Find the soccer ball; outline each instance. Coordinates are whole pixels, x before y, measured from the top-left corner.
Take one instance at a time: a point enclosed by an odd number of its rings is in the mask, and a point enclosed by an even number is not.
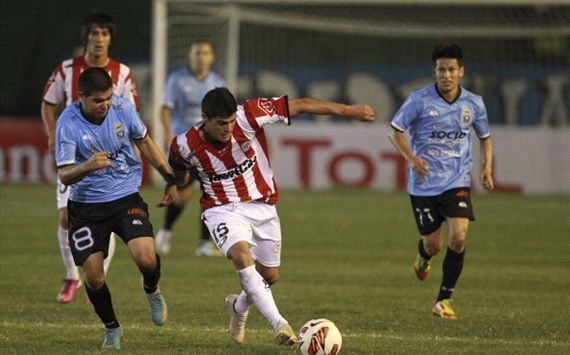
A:
[[[340,332],[333,322],[327,319],[321,318],[319,319],[313,319],[305,323],[302,327],[299,334],[300,346],[301,353],[304,355],[335,355],[339,353],[342,345],[342,338]]]

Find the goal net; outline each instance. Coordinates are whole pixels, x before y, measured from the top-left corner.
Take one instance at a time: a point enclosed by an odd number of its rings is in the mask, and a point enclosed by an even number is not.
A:
[[[318,0],[295,1],[253,0],[235,1],[155,0],[153,7],[153,103],[158,107],[168,72],[186,63],[189,46],[197,39],[205,39],[214,43],[216,54],[215,70],[223,75],[239,101],[251,97],[287,94],[291,97],[307,96],[345,102],[370,102],[377,108],[379,124],[386,124],[410,92],[432,82],[431,52],[434,46],[442,42],[458,43],[464,48],[466,75],[462,84],[484,97],[492,124],[519,125],[568,125],[568,72],[570,21],[570,7],[567,1],[545,0],[540,2],[521,0],[456,0],[452,1],[440,0],[416,2],[407,0],[330,1]],[[326,117],[319,120],[332,120]]]

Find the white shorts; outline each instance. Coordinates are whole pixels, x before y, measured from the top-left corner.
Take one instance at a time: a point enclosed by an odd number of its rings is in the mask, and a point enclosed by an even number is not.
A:
[[[276,267],[280,266],[281,244],[281,228],[275,205],[270,205],[263,202],[253,201],[242,203],[234,203],[210,208],[202,213],[202,218],[209,230],[212,238],[220,251],[227,256],[228,251],[236,242],[245,241],[250,245],[253,259],[267,267]]]
[[[57,202],[57,206],[58,210],[62,209],[67,207],[67,203],[69,198],[69,186],[64,185],[60,180],[58,176],[57,181],[56,190]]]

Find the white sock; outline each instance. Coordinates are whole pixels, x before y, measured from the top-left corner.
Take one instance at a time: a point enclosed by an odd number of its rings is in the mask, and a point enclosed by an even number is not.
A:
[[[57,233],[59,246],[63,262],[66,269],[66,279],[71,279],[78,280],[79,276],[78,267],[76,266],[70,249],[68,237],[68,230],[63,228],[58,225],[58,231]]]
[[[270,287],[256,270],[254,265],[237,271],[242,286],[249,299],[253,302],[263,316],[269,321],[273,328],[277,328],[281,320],[286,321],[280,314],[274,301]]]
[[[108,251],[108,255],[107,256],[104,260],[104,273],[107,274],[109,268],[112,260],[115,253],[116,245],[116,237],[115,233],[111,233],[110,238]]]
[[[249,297],[248,297],[246,292],[242,290],[235,302],[234,307],[235,311],[238,313],[242,313],[246,312],[249,308],[252,302],[251,302]]]

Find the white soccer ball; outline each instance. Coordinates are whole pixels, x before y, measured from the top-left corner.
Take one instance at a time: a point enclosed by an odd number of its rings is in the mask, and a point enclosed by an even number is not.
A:
[[[300,349],[302,354],[307,355],[335,355],[339,353],[342,345],[342,337],[336,325],[328,319],[321,318],[319,319],[313,319],[305,323],[302,327],[299,333]]]

